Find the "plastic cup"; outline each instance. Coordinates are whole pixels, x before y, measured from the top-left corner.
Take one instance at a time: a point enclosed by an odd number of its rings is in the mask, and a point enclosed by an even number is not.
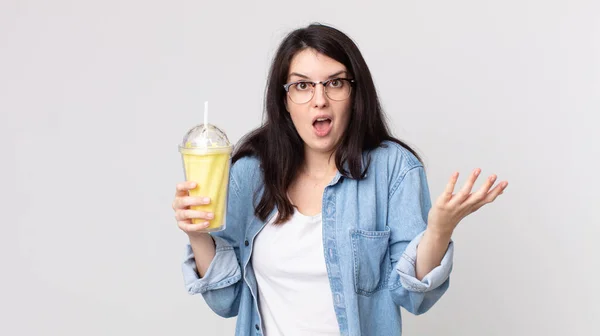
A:
[[[233,148],[225,133],[215,126],[205,123],[197,126],[188,131],[179,147],[182,157],[185,177],[186,181],[193,181],[197,183],[197,187],[190,191],[190,196],[199,197],[210,197],[211,201],[208,205],[192,206],[190,209],[214,213],[214,218],[209,221],[209,226],[203,231],[208,232],[223,231],[226,227],[226,212],[231,155]],[[191,223],[198,224],[203,223],[206,219],[193,219]]]

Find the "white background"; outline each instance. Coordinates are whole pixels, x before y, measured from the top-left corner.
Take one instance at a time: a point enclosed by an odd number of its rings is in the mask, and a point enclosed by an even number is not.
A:
[[[404,311],[404,335],[599,335],[600,297],[598,286],[600,217],[598,207],[600,83],[600,2],[589,0],[485,0],[368,2],[328,1],[286,1],[238,2],[109,0],[99,1],[1,0],[0,9],[0,175],[1,335],[233,335],[235,319],[222,319],[210,311],[200,296],[190,297],[184,289],[180,266],[186,235],[177,229],[171,206],[175,184],[183,179],[177,145],[186,131],[202,121],[203,102],[208,99],[211,109],[210,121],[222,127],[234,142],[261,122],[265,80],[274,50],[287,32],[315,21],[335,26],[354,38],[370,67],[395,135],[413,145],[425,160],[433,198],[438,196],[453,171],[461,171],[460,185],[473,168],[482,167],[485,178],[493,173],[510,182],[507,191],[496,202],[464,220],[455,233],[455,264],[449,291],[430,312],[417,318]]]

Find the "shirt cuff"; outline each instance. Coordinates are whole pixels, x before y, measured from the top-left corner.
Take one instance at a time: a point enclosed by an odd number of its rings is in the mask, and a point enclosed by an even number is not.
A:
[[[182,269],[185,285],[189,294],[201,294],[207,291],[226,287],[237,282],[241,279],[241,273],[239,264],[233,248],[228,242],[221,238],[216,236],[212,236],[215,242],[216,248],[216,253],[204,277],[200,278],[197,269],[193,252],[190,243],[186,244],[186,248],[184,260],[182,265]]]
[[[425,232],[424,230],[411,241],[405,250],[397,264],[396,270],[399,273],[401,285],[408,290],[416,292],[428,292],[442,285],[448,279],[452,269],[453,261],[454,244],[451,240],[440,265],[431,270],[421,281],[416,278],[416,270],[417,248]]]

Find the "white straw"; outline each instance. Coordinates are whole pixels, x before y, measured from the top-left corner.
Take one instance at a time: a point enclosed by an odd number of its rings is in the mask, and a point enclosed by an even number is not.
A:
[[[204,128],[207,128],[208,126],[208,101],[205,101],[204,108]]]

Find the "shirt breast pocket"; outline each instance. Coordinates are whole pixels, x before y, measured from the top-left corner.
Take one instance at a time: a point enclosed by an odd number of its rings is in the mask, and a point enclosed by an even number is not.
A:
[[[369,231],[357,229],[351,230],[351,237],[353,257],[354,277],[354,289],[357,294],[368,296],[386,287],[391,266],[391,262],[388,253],[390,234],[390,228],[386,226],[384,231]]]

